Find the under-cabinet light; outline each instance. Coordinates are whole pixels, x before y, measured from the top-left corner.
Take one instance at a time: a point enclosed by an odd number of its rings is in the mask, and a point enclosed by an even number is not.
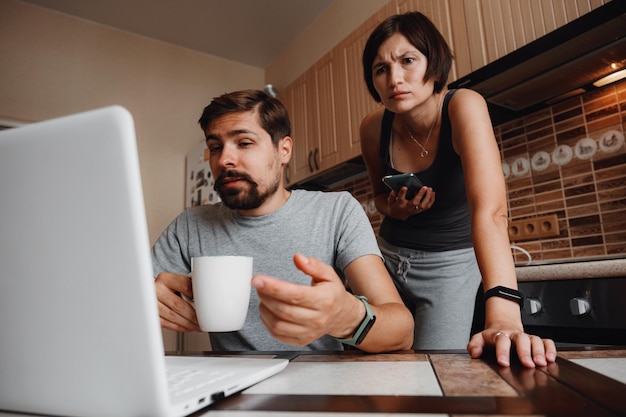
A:
[[[626,78],[626,68],[621,70],[617,71],[599,79],[592,84],[596,87],[601,87],[612,83],[620,80]]]

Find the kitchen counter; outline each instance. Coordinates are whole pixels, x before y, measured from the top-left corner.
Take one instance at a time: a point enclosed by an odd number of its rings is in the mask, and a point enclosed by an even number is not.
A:
[[[626,258],[618,259],[579,260],[563,261],[538,261],[526,266],[517,266],[516,269],[517,278],[519,282],[528,281],[537,281],[567,279],[603,278],[610,277],[626,277]]]

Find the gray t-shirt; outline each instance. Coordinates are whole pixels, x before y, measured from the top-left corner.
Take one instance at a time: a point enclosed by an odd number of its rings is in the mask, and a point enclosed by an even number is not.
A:
[[[293,255],[297,253],[317,258],[334,267],[343,280],[342,272],[349,263],[362,256],[372,254],[382,256],[377,245],[373,231],[367,217],[360,204],[347,192],[323,192],[294,190],[286,203],[278,211],[259,217],[241,216],[221,203],[191,208],[179,215],[165,230],[154,245],[152,255],[155,276],[164,271],[182,274],[190,274],[192,257],[212,255],[231,255],[250,256],[254,258],[253,274],[265,274],[287,281],[309,286],[311,278],[297,269],[293,263]],[[301,348],[283,343],[273,338],[263,325],[259,312],[259,301],[256,291],[252,290],[248,315],[243,329],[237,332],[210,333],[212,349],[220,351],[265,350],[301,350]],[[329,336],[325,336],[306,346],[311,350],[342,350],[341,343]]]

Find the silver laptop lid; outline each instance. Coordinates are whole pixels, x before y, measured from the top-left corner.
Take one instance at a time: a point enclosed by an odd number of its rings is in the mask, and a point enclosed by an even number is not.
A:
[[[90,414],[107,415],[167,415],[167,399],[162,342],[154,290],[133,120],[125,108],[114,106],[0,132],[0,408],[37,413],[72,415]]]

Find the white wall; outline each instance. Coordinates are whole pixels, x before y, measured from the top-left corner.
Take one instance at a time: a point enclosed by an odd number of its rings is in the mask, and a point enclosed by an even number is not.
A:
[[[135,118],[150,237],[154,241],[162,229],[183,209],[185,155],[194,145],[203,140],[197,121],[204,106],[215,96],[231,90],[263,87],[265,70],[224,60],[54,12],[47,9],[14,0],[0,0],[0,119],[35,121],[113,104],[120,104],[128,108]]]

